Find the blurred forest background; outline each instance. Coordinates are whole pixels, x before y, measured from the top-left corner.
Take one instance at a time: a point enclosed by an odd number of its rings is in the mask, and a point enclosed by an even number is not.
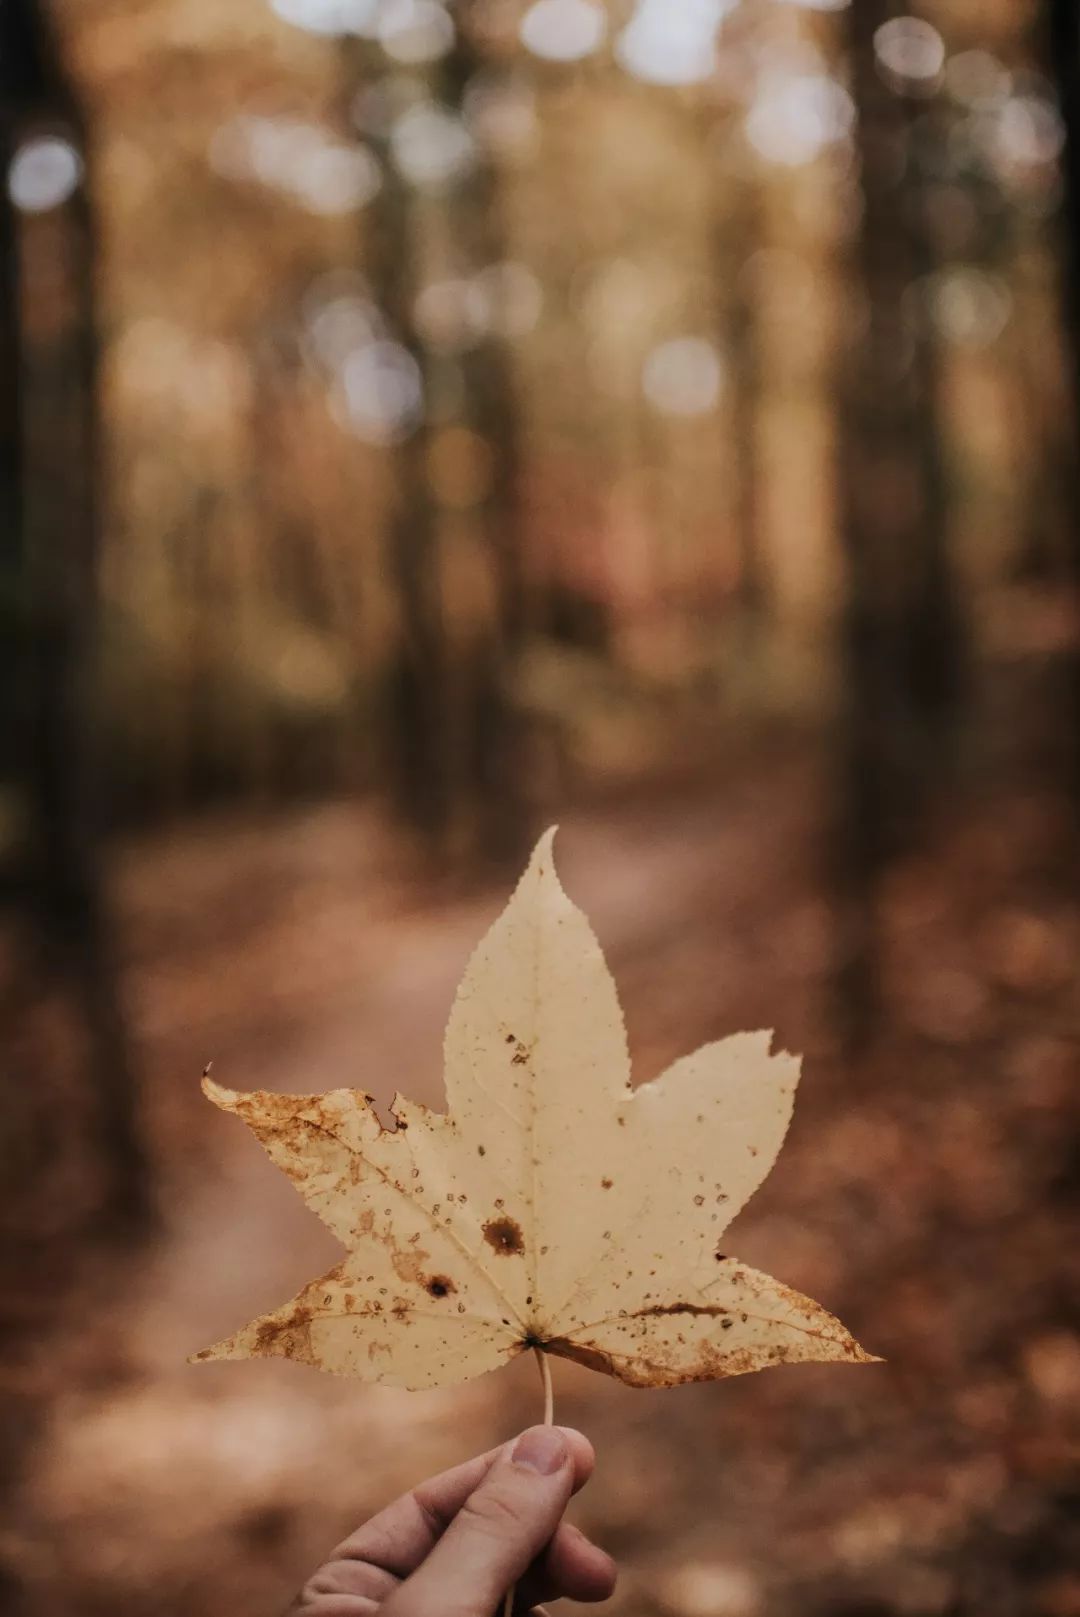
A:
[[[645,1396],[559,1366],[558,1405],[596,1439],[601,1464],[578,1515],[626,1567],[616,1610],[639,1617],[1079,1617],[1080,1350],[1075,1342],[1080,774],[1080,12],[1066,0],[425,0],[0,0],[0,1063],[3,1071],[0,1434],[0,1610],[28,1617],[256,1617],[278,1610],[334,1540],[393,1491],[536,1418],[527,1371],[428,1396],[338,1385],[286,1364],[188,1369],[184,1355],[292,1293],[334,1249],[252,1145],[198,1097],[204,1063],[234,1086],[316,1090],[350,1082],[439,1102],[439,1035],[455,981],[538,828],[561,819],[563,877],[592,914],[621,984],[639,1076],[720,1033],[766,1024],[807,1057],[799,1116],[776,1174],[737,1225],[734,1250],[830,1305],[888,1365],[859,1373],[812,1368]]]

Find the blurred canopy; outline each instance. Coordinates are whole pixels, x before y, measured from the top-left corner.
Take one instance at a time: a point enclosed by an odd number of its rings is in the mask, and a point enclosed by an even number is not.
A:
[[[1049,23],[1033,0],[849,7],[827,0],[305,0],[11,1],[6,24],[7,221],[24,266],[18,336],[8,247],[7,345],[17,344],[26,442],[21,475],[9,459],[2,498],[23,500],[24,538],[6,541],[8,607],[58,614],[92,660],[98,755],[110,817],[152,817],[212,796],[390,785],[400,809],[426,829],[506,833],[554,773],[640,774],[724,718],[775,715],[821,722],[847,703],[865,789],[888,793],[973,673],[1043,637],[1047,586],[1067,576],[1077,551],[1068,496],[1073,451],[1055,246],[1064,128],[1050,72]],[[27,813],[10,778],[1,817],[8,854]],[[89,488],[101,472],[108,492],[100,538],[90,537]],[[101,362],[87,419],[88,348]]]

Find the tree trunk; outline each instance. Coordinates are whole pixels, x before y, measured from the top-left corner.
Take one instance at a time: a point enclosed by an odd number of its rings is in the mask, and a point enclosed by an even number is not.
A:
[[[420,259],[417,201],[409,180],[398,171],[382,121],[367,137],[382,162],[382,185],[364,226],[363,261],[373,297],[393,339],[413,358],[425,384],[424,417],[405,431],[393,448],[393,503],[383,543],[386,567],[397,605],[396,641],[385,670],[382,706],[383,741],[382,756],[395,812],[430,841],[437,842],[447,828],[450,810],[445,702],[447,665],[446,641],[439,590],[439,517],[430,486],[427,454],[432,377],[430,359],[415,329],[416,274]],[[342,44],[350,111],[360,96],[378,85],[373,72],[377,53],[352,38]]]
[[[470,646],[463,718],[467,751],[465,783],[480,848],[509,858],[519,853],[526,805],[523,789],[522,727],[514,690],[515,673],[527,630],[527,605],[521,561],[521,453],[519,404],[506,337],[495,328],[460,356],[464,421],[490,455],[491,483],[473,514],[493,581],[493,610]],[[467,267],[472,273],[506,263],[507,251],[501,182],[492,159],[478,150],[476,162],[452,198],[451,230]],[[444,106],[461,118],[465,114],[467,94],[483,67],[472,33],[476,7],[470,0],[456,9],[455,45],[440,64],[435,89]]]
[[[929,268],[929,251],[923,230],[909,104],[881,78],[875,58],[874,35],[897,10],[888,0],[861,0],[846,13],[861,167],[862,216],[855,245],[856,333],[845,355],[841,476],[848,583],[843,628],[844,698],[834,867],[840,901],[840,987],[850,1032],[856,1040],[868,1035],[875,1008],[876,882],[889,851],[909,837],[920,797],[957,697],[961,659],[957,598],[948,551],[945,489],[936,406],[936,340],[925,319],[912,321],[909,291]]]
[[[373,294],[394,339],[413,357],[425,384],[424,416],[394,448],[395,502],[386,542],[387,563],[399,609],[399,638],[388,672],[386,757],[397,811],[432,839],[466,818],[474,842],[487,850],[515,846],[521,772],[517,758],[520,730],[513,700],[513,670],[525,630],[525,595],[520,566],[518,406],[504,341],[493,331],[453,352],[432,349],[416,326],[416,300],[428,273],[468,277],[505,259],[498,178],[491,164],[478,149],[473,165],[436,197],[422,191],[396,166],[391,141],[370,134],[383,162],[383,185],[371,212],[364,254]],[[461,119],[479,63],[469,28],[469,6],[457,8],[455,43],[447,55],[412,75],[415,97]],[[488,487],[462,511],[445,506],[432,479],[433,452],[447,427],[464,428],[479,453],[490,458]],[[440,589],[454,565],[457,534],[482,557],[492,605],[469,601],[465,627],[451,619]],[[349,79],[354,87],[370,77],[372,54],[351,43],[346,46]]]
[[[1065,133],[1062,161],[1062,202],[1060,222],[1062,261],[1062,303],[1069,348],[1068,367],[1072,387],[1073,449],[1066,475],[1071,501],[1069,558],[1075,613],[1080,618],[1080,516],[1076,503],[1080,490],[1080,10],[1074,0],[1047,0],[1047,32],[1050,68],[1056,84]],[[1080,802],[1080,633],[1074,632],[1077,642],[1071,651],[1067,673],[1071,735],[1066,753],[1072,793]]]
[[[135,1088],[119,1002],[113,931],[102,884],[100,778],[93,733],[93,634],[99,531],[99,430],[94,272],[96,255],[88,188],[90,161],[85,128],[43,16],[29,0],[9,0],[0,13],[4,171],[23,140],[41,135],[62,139],[79,155],[83,176],[68,198],[39,215],[21,218],[5,205],[4,342],[12,370],[4,375],[5,561],[5,585],[11,587],[18,624],[18,666],[11,670],[16,703],[7,761],[27,831],[7,890],[36,940],[39,965],[85,1032],[87,1075],[94,1099],[93,1131],[102,1176],[102,1215],[112,1225],[143,1225],[150,1196],[136,1121]]]

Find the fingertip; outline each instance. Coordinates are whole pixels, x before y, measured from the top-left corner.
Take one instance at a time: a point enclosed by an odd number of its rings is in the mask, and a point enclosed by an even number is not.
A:
[[[587,1437],[575,1428],[562,1426],[558,1428],[566,1443],[572,1459],[574,1472],[574,1491],[577,1492],[592,1476],[595,1466],[595,1452],[593,1446]]]
[[[544,1573],[551,1587],[558,1591],[559,1596],[586,1603],[606,1600],[613,1594],[617,1579],[617,1568],[611,1557],[571,1523],[562,1522],[552,1540],[544,1557]]]
[[[604,1565],[596,1568],[587,1585],[581,1586],[574,1598],[581,1603],[599,1603],[611,1599],[615,1592],[618,1580],[618,1570],[616,1564],[601,1551],[599,1554],[604,1557]]]
[[[571,1462],[571,1452],[561,1428],[551,1426],[539,1425],[527,1429],[518,1437],[510,1452],[511,1462],[516,1466],[525,1468],[546,1476],[551,1476],[567,1469]]]

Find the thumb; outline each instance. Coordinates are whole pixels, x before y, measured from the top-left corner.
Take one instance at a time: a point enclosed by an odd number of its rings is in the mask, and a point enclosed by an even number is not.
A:
[[[557,1427],[532,1427],[500,1455],[421,1566],[396,1590],[383,1607],[384,1617],[491,1617],[508,1590],[524,1573],[555,1532],[571,1495],[574,1477],[572,1458],[564,1436]]]

